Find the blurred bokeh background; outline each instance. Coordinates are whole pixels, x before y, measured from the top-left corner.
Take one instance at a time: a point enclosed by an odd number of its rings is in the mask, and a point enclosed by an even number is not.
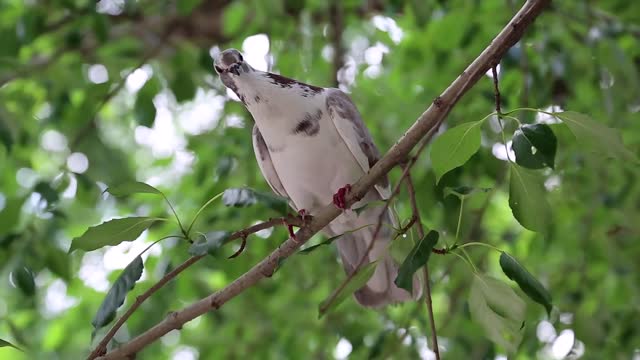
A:
[[[169,213],[163,199],[141,195],[117,199],[102,192],[108,186],[137,178],[161,189],[186,220],[207,200],[227,188],[247,186],[267,193],[251,149],[252,118],[213,72],[212,58],[227,47],[240,48],[253,68],[268,70],[320,86],[338,86],[352,95],[382,152],[389,148],[438,95],[491,40],[524,2],[515,0],[451,1],[385,0],[101,0],[1,0],[0,5],[0,338],[22,348],[0,347],[0,359],[80,359],[91,349],[92,318],[117,274],[151,242],[175,232],[175,223],[159,223],[136,240],[96,251],[67,253],[72,239],[102,221],[133,214],[163,216]],[[450,243],[458,221],[459,200],[442,192],[447,185],[493,188],[467,199],[462,217],[461,240],[487,242],[516,256],[552,292],[555,308],[550,318],[539,305],[528,300],[523,342],[513,359],[640,359],[640,190],[637,165],[603,159],[578,143],[562,123],[533,113],[518,113],[519,121],[551,123],[558,138],[556,169],[544,171],[547,198],[553,210],[553,226],[547,237],[526,230],[515,220],[508,205],[506,152],[496,118],[491,118],[482,129],[482,148],[466,165],[447,174],[437,185],[426,153],[413,170],[421,212],[426,228],[439,230]],[[351,299],[320,320],[317,306],[345,277],[332,246],[307,255],[290,257],[274,276],[243,293],[219,310],[197,319],[145,349],[137,359],[362,359],[367,358],[434,359],[428,344],[428,322],[424,306],[412,303],[376,311],[361,308]],[[624,143],[637,155],[640,147],[640,2],[623,0],[583,1],[555,1],[502,60],[499,73],[504,110],[522,107],[579,111],[622,131]],[[148,300],[117,335],[115,341],[124,343],[176,310],[228,284],[287,238],[286,231],[280,228],[250,237],[246,251],[235,260],[226,259],[238,246],[225,246],[220,255],[202,260]],[[481,328],[470,319],[467,298],[473,273],[456,256],[431,256],[435,319],[444,359],[507,359],[506,352],[486,339]],[[199,231],[237,230],[277,215],[269,206],[227,207],[218,202],[209,207],[197,225]],[[144,273],[124,305],[188,257],[186,242],[168,239],[144,254]],[[487,75],[454,109],[443,128],[483,118],[494,110],[493,84]],[[480,247],[468,249],[478,268],[503,280],[496,252]],[[404,221],[411,215],[405,192],[395,205]],[[507,142],[516,127],[506,122]]]

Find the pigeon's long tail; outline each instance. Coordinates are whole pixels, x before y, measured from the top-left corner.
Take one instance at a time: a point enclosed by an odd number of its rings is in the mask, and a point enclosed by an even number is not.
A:
[[[366,256],[365,264],[378,260],[375,272],[365,285],[354,293],[356,299],[362,306],[379,307],[389,304],[411,300],[420,296],[422,291],[419,279],[417,275],[413,278],[413,295],[406,291],[397,287],[394,283],[398,270],[398,266],[391,256],[388,247],[394,232],[390,226],[393,224],[391,211],[387,211],[383,224],[374,240],[375,225],[365,227],[352,233],[347,233],[337,240],[337,247],[347,274],[351,274],[364,256]],[[360,224],[363,219],[377,219],[381,208],[367,209],[359,215],[356,228],[367,224]],[[367,253],[371,241],[375,241],[370,251]]]

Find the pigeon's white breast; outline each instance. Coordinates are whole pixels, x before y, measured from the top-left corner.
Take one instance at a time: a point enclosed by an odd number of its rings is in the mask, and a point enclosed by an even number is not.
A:
[[[295,102],[290,102],[286,112],[265,107],[254,108],[252,113],[269,149],[274,167],[287,193],[298,209],[306,209],[313,214],[314,210],[331,202],[333,194],[341,187],[355,182],[364,172],[336,129],[326,107],[324,93],[308,98],[298,97]],[[322,110],[322,117],[318,120],[319,132],[312,136],[301,133],[294,133],[295,126],[306,113],[315,113],[318,109]]]

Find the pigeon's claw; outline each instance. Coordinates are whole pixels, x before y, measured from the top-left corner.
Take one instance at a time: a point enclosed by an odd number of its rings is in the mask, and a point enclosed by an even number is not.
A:
[[[302,209],[298,211],[298,213],[300,216],[303,223],[305,223],[312,217],[306,209]]]
[[[346,210],[346,202],[345,198],[347,194],[351,191],[351,186],[350,184],[346,184],[345,186],[339,189],[338,190],[333,196],[333,204],[338,208],[342,210]]]
[[[284,226],[286,226],[288,230],[289,236],[294,240],[296,240],[296,237],[293,228],[294,225],[290,224],[285,220],[287,219],[283,219],[282,221]]]

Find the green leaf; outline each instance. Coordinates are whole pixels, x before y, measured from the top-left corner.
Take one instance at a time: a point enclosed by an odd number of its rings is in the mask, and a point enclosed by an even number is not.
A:
[[[222,231],[213,231],[206,234],[207,235],[202,234],[198,237],[197,241],[193,243],[190,247],[188,251],[190,255],[195,256],[201,256],[206,254],[215,255],[217,250],[226,242],[230,235],[228,232]]]
[[[93,319],[92,323],[94,330],[92,334],[92,339],[97,330],[111,322],[115,317],[117,309],[123,304],[127,294],[134,287],[136,282],[140,279],[143,271],[143,262],[141,257],[137,256],[122,272],[111,287]]]
[[[545,124],[536,124],[532,125],[524,125],[514,133],[513,139],[512,148],[516,156],[516,163],[524,167],[532,169],[539,169],[545,167],[554,168],[554,164],[557,147],[557,140],[555,135],[549,126]]]
[[[299,251],[298,253],[301,254],[306,255],[314,251],[323,246],[325,246],[329,245],[346,234],[347,233],[345,233],[331,237],[330,238],[319,243],[308,247]]]
[[[24,198],[8,198],[5,203],[4,208],[0,212],[0,235],[8,234],[14,229],[15,229],[19,222],[22,208],[24,202]]]
[[[46,267],[58,276],[67,281],[70,281],[72,276],[71,269],[72,263],[67,253],[59,249],[53,245],[45,245],[44,248],[45,253],[44,260]]]
[[[460,186],[456,187],[445,187],[443,192],[445,197],[449,195],[453,195],[457,197],[461,200],[466,199],[470,197],[475,193],[479,191],[483,192],[487,192],[493,189],[489,188],[476,188],[468,186]]]
[[[151,77],[138,92],[134,106],[134,114],[138,124],[149,127],[152,127],[156,116],[156,108],[153,102],[154,97],[160,92],[161,88],[159,81],[155,77]]]
[[[638,164],[640,161],[636,155],[625,147],[622,141],[622,137],[617,129],[610,128],[599,122],[593,120],[590,116],[575,112],[568,111],[566,112],[554,113],[553,115],[562,120],[576,137],[578,141],[588,149],[605,155],[609,157],[632,162]]]
[[[9,342],[5,340],[1,339],[0,340],[0,348],[5,347],[11,347],[16,349],[20,351],[22,351],[21,349]]]
[[[225,8],[224,15],[224,24],[223,28],[226,35],[236,35],[246,24],[245,20],[248,10],[247,5],[242,2],[234,2]]]
[[[522,168],[515,164],[511,163],[511,170],[509,194],[509,205],[512,210],[514,216],[522,226],[530,230],[538,232],[545,233],[551,220],[551,208],[546,199],[546,192],[540,175],[533,171]]]
[[[319,318],[321,317],[329,311],[339,306],[346,298],[357,290],[364,286],[374,273],[377,265],[377,261],[362,266],[358,272],[350,279],[347,276],[346,285],[344,282],[328,297],[319,305]]]
[[[24,294],[28,296],[34,296],[36,289],[33,272],[29,268],[25,266],[19,266],[11,273],[11,277],[14,283]]]
[[[436,175],[436,180],[439,181],[444,174],[453,169],[462,165],[468,161],[470,157],[478,151],[481,141],[481,136],[480,127],[482,121],[465,123],[448,130],[434,140],[430,154],[434,171]]]
[[[503,252],[500,257],[500,265],[503,271],[511,280],[515,281],[518,285],[529,298],[545,307],[545,308],[549,317],[552,309],[552,299],[550,294],[538,280],[523,266],[514,258],[506,252]]]
[[[143,231],[149,228],[154,222],[164,220],[160,218],[144,217],[127,217],[108,221],[96,226],[91,227],[82,235],[73,239],[69,252],[79,249],[86,251],[90,251],[98,249],[108,245],[114,246],[126,241],[133,241],[141,235]]]
[[[118,185],[107,188],[106,191],[115,196],[125,196],[137,193],[144,193],[157,194],[163,196],[163,193],[154,187],[143,182],[126,182]]]
[[[373,207],[384,206],[385,203],[386,205],[386,200],[376,200],[367,203],[357,208],[353,208],[352,210],[359,216],[362,212]]]
[[[523,334],[522,328],[524,322],[526,305],[522,299],[506,284],[494,278],[484,275],[475,275],[469,294],[469,309],[473,320],[479,324],[483,329],[483,334],[492,341],[503,348],[510,353],[514,353],[522,340]]]
[[[419,240],[399,267],[398,274],[394,282],[397,286],[406,290],[412,293],[413,289],[413,276],[415,272],[427,263],[431,254],[433,248],[436,244],[440,234],[436,231],[432,230],[424,236],[426,237]]]
[[[191,14],[192,11],[201,3],[202,3],[202,0],[181,0],[176,3],[177,11],[178,9],[179,14],[185,16]]]

